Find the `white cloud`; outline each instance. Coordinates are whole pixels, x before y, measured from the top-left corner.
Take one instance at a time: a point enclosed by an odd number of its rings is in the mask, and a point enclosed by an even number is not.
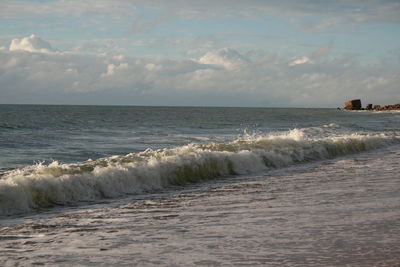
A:
[[[311,63],[311,61],[309,57],[304,57],[306,56],[298,58],[297,58],[293,60],[289,63],[289,66],[301,65],[302,64]]]
[[[226,69],[230,70],[238,67],[249,62],[246,58],[236,51],[232,49],[225,48],[217,51],[208,52],[203,56],[196,61],[200,63],[204,64],[220,66],[224,67]]]
[[[55,50],[51,47],[50,43],[32,34],[31,36],[19,39],[13,39],[11,42],[9,49],[11,51],[18,51],[16,50],[31,52],[49,53],[54,51]]]

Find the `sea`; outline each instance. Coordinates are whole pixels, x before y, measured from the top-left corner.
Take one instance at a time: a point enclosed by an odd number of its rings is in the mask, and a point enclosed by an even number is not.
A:
[[[0,105],[0,266],[314,266],[400,266],[400,112],[348,111],[326,108],[149,107],[123,106],[10,105]]]

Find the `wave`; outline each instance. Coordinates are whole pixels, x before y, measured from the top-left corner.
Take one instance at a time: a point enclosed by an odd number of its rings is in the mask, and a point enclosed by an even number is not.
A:
[[[151,150],[120,156],[115,156],[71,164],[62,164],[56,161],[46,165],[41,163],[5,173],[0,179],[0,215],[9,215],[27,212],[37,208],[50,207],[56,205],[67,205],[81,201],[86,201],[104,198],[112,198],[127,194],[138,194],[160,189],[170,185],[182,185],[203,180],[236,175],[258,173],[274,168],[280,168],[298,163],[333,158],[339,156],[356,153],[400,143],[400,137],[381,134],[377,135],[363,135],[355,134],[332,137],[314,138],[308,137],[300,128],[285,133],[242,137],[235,141],[223,143],[191,144],[170,149]]]

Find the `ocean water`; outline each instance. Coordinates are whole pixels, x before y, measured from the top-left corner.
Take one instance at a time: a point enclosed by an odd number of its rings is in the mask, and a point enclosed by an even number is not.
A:
[[[400,112],[348,112],[330,109],[171,107],[71,106],[23,105],[0,105],[0,263],[5,266],[30,266],[34,264],[57,266],[163,265],[170,266],[207,265],[211,266],[236,265],[340,266],[393,265],[400,263],[400,129]]]

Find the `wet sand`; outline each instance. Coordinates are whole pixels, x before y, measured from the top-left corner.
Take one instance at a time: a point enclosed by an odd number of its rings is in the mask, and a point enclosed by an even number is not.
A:
[[[196,185],[183,189],[148,195],[136,200],[132,197],[76,208],[65,208],[17,217],[0,218],[0,266],[32,266],[36,265],[61,266],[258,266],[400,266],[400,151],[388,150],[288,168],[271,172],[267,176],[247,178],[240,177]]]

